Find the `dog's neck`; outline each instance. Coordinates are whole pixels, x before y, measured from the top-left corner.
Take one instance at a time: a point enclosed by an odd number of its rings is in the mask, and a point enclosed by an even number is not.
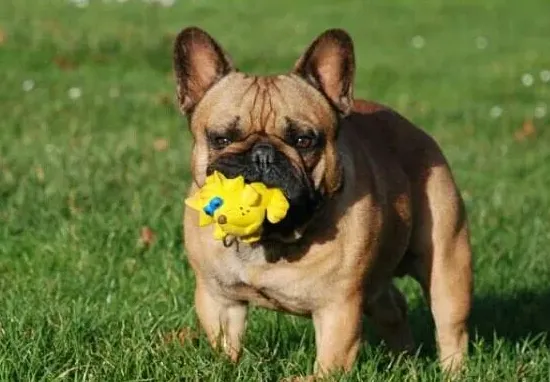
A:
[[[277,241],[288,244],[301,240],[306,233],[311,228],[312,224],[325,209],[326,199],[321,194],[315,193],[311,200],[311,204],[307,206],[291,211],[287,221],[283,220],[282,222],[275,225],[270,224],[264,227],[264,239],[272,241]]]
[[[333,234],[332,230],[336,228],[326,224],[334,220],[334,215],[337,208],[340,191],[328,197],[328,196],[321,197],[316,207],[307,220],[298,226],[293,228],[287,232],[283,232],[273,231],[261,239],[261,241],[257,244],[270,248],[297,247],[309,246],[320,240],[323,241]]]

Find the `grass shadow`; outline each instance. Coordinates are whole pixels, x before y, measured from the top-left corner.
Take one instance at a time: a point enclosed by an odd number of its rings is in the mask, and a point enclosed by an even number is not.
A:
[[[538,292],[530,290],[523,290],[516,292],[512,295],[482,295],[475,298],[470,325],[472,332],[472,336],[476,334],[490,344],[495,338],[501,338],[509,341],[516,342],[535,337],[542,333],[546,334],[544,341],[550,345],[550,338],[548,334],[550,330],[550,289]]]
[[[471,342],[481,339],[488,344],[492,344],[497,340],[504,340],[508,342],[517,343],[543,335],[542,342],[550,344],[550,299],[550,289],[538,292],[530,290],[523,290],[510,295],[482,294],[474,296],[474,300],[469,325]],[[419,356],[423,358],[436,358],[436,346],[433,320],[426,304],[418,304],[409,311],[409,318],[419,350]]]

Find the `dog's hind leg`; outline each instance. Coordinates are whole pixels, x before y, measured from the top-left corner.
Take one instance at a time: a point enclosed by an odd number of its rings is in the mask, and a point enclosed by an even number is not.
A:
[[[459,369],[467,352],[468,344],[467,322],[470,312],[472,297],[472,276],[471,251],[465,209],[449,170],[444,167],[433,168],[423,188],[425,194],[417,208],[418,214],[415,219],[409,250],[416,256],[410,273],[421,285],[429,303],[436,327],[436,334],[440,360],[443,369],[450,371]]]
[[[391,283],[388,288],[376,296],[375,300],[368,300],[365,302],[364,311],[375,331],[386,344],[391,351],[398,354],[404,352],[411,353],[414,349],[414,342],[410,328],[407,315],[407,302],[401,292]]]

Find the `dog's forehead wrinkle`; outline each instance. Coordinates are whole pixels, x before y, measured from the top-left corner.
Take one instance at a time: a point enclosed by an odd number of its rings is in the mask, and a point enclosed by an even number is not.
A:
[[[330,128],[335,122],[335,118],[329,104],[319,92],[304,81],[296,78],[292,75],[254,76],[241,73],[232,73],[216,84],[207,93],[196,109],[194,119],[195,129],[200,125],[208,127],[215,124],[228,124],[237,116],[241,117],[239,127],[245,135],[255,132],[262,132],[282,136],[286,124],[285,117],[289,117],[303,125],[311,126],[317,128]]]
[[[273,99],[279,96],[273,85],[274,81],[272,77],[263,76],[265,77],[257,77],[257,79],[252,86],[256,88],[252,102],[250,103],[248,112],[249,118],[250,129],[257,132],[266,132],[275,128],[277,123],[277,113],[275,110],[278,103]]]

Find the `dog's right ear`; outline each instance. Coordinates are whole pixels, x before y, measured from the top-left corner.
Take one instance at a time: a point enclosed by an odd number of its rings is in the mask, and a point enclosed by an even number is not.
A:
[[[185,114],[190,114],[195,106],[202,98],[210,87],[212,86],[227,74],[235,70],[229,57],[212,37],[202,29],[195,27],[190,27],[182,30],[176,38],[174,46],[173,64],[177,85],[177,94],[180,110]]]

